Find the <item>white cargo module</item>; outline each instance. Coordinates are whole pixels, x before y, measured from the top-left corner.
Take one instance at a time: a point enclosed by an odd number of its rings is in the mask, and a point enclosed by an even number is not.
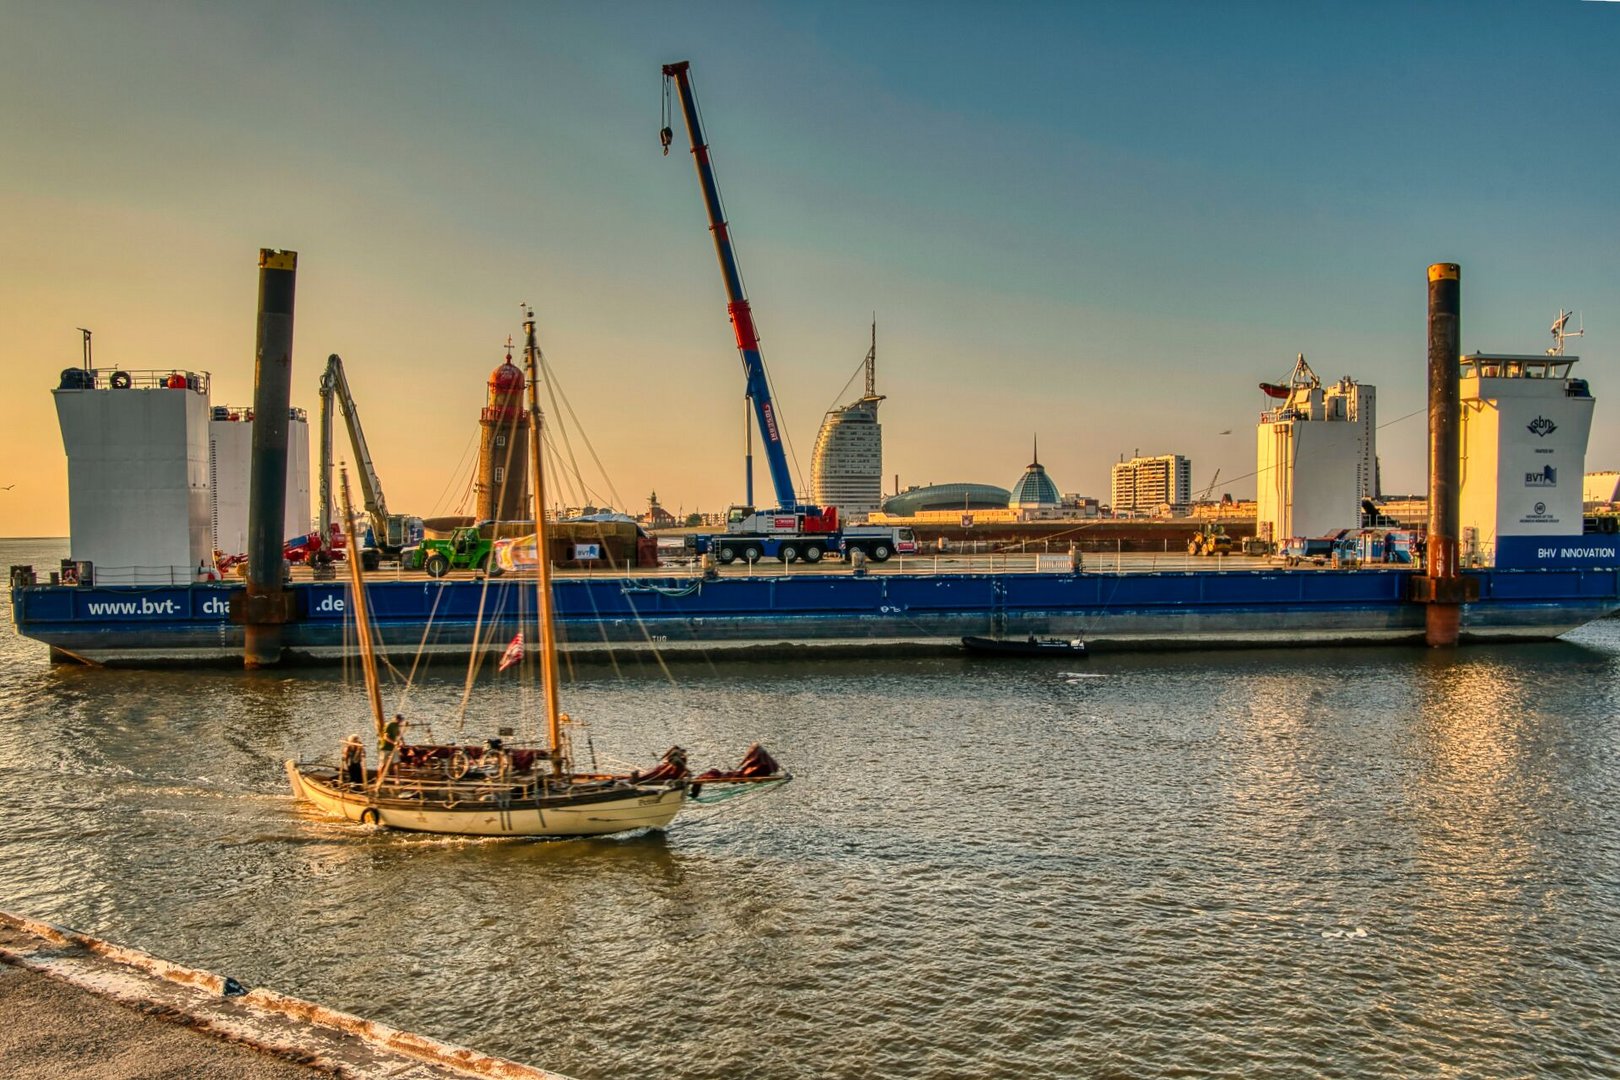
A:
[[[217,406],[212,409],[209,427],[209,440],[213,499],[211,529],[213,548],[224,555],[241,555],[247,552],[248,509],[250,497],[253,412],[251,408]],[[294,407],[289,416],[283,540],[293,540],[312,531],[308,425],[305,410]]]
[[[209,529],[210,505],[208,424],[210,414],[207,373],[99,371],[70,367],[53,393],[67,457],[71,559],[92,565],[97,584],[186,584],[213,567],[213,547]]]
[[[70,559],[90,564],[95,583],[113,585],[188,584],[214,575],[215,553],[240,554],[246,551],[252,431],[251,410],[213,409],[209,402],[209,373],[70,368],[63,372],[59,387],[53,391],[68,465]],[[291,410],[284,539],[292,539],[310,532],[310,477],[307,421],[303,409]]]
[[[1375,388],[1344,376],[1336,385],[1324,387],[1301,355],[1287,386],[1263,386],[1268,394],[1283,399],[1283,403],[1262,413],[1257,429],[1257,535],[1278,545],[1292,537],[1315,537],[1359,524],[1362,499],[1377,497]]]
[[[1461,359],[1461,410],[1460,551],[1464,561],[1507,567],[1523,567],[1613,562],[1614,536],[1583,536],[1583,486],[1586,447],[1595,404],[1586,381],[1569,374],[1578,356],[1472,354]]]

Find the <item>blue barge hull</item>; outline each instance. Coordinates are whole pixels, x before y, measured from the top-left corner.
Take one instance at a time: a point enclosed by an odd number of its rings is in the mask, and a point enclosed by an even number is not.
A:
[[[1082,638],[1099,650],[1411,642],[1424,639],[1424,607],[1406,601],[1410,570],[1241,570],[1136,573],[814,574],[718,578],[559,578],[554,587],[563,649],[576,653],[635,650],[738,652],[811,646],[880,649],[955,647],[963,635]],[[244,633],[229,620],[230,599],[241,584],[217,583],[181,587],[23,586],[11,590],[18,633],[50,646],[54,659],[136,666],[240,660]],[[533,628],[533,584],[516,580],[422,580],[371,581],[367,591],[385,647],[396,653],[498,651],[523,627]],[[1464,640],[1546,640],[1620,609],[1620,567],[1469,571],[1480,583],[1480,600],[1463,608]],[[299,617],[283,629],[289,660],[328,661],[340,658],[352,645],[346,584],[316,582],[291,584]]]

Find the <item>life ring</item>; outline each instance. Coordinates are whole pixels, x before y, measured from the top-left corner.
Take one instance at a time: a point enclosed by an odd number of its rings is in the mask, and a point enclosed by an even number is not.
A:
[[[359,819],[360,823],[368,825],[374,825],[378,824],[380,817],[378,810],[374,807],[367,807],[360,812]]]
[[[111,386],[115,389],[128,389],[132,384],[131,376],[126,371],[115,371],[110,378]]]

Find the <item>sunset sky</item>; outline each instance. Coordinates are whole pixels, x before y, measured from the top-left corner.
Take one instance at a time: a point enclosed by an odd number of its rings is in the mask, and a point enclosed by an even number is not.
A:
[[[822,413],[851,397],[875,312],[887,489],[955,480],[1011,486],[1029,461],[1032,438],[1060,490],[1107,498],[1108,467],[1122,455],[1181,453],[1193,458],[1195,486],[1252,498],[1259,381],[1281,381],[1301,351],[1325,380],[1348,374],[1377,387],[1385,491],[1423,489],[1425,267],[1441,260],[1461,263],[1464,350],[1541,353],[1560,307],[1578,310],[1588,337],[1571,345],[1599,401],[1587,469],[1620,469],[1620,209],[1620,4],[800,3],[0,3],[0,435],[0,536],[67,533],[66,465],[50,391],[80,356],[79,326],[93,328],[98,367],[211,371],[214,404],[251,403],[258,249],[299,251],[293,402],[311,409],[327,353],[342,354],[392,510],[429,515],[458,512],[486,377],[532,302],[548,358],[607,473],[586,472],[595,494],[639,513],[653,489],[670,510],[717,510],[742,499],[743,379],[683,128],[667,159],[658,150],[662,63],[689,59],[776,395],[805,482]],[[756,495],[769,499],[769,474],[757,462]]]

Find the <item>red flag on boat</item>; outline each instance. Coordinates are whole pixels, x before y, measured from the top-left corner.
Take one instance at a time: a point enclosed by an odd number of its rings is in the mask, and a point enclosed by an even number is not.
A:
[[[513,639],[503,654],[498,670],[503,671],[522,660],[524,653],[523,637],[520,631]]]

